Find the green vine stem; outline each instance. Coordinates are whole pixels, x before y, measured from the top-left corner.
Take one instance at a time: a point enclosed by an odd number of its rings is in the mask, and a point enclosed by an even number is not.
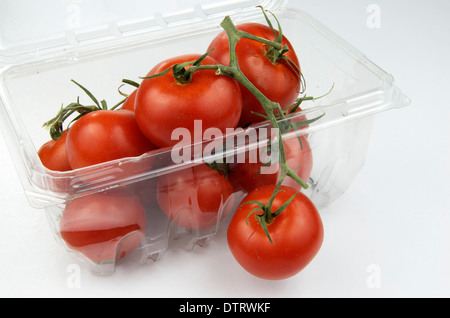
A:
[[[303,187],[304,189],[308,189],[308,184],[303,180],[288,166],[285,153],[282,135],[286,128],[280,130],[279,119],[286,123],[285,114],[279,103],[274,102],[269,99],[256,88],[245,76],[240,70],[236,54],[236,45],[241,38],[245,38],[260,42],[270,46],[272,50],[274,50],[278,53],[270,55],[279,59],[283,58],[285,53],[289,50],[286,46],[281,47],[281,27],[278,21],[279,35],[275,41],[270,41],[237,29],[229,16],[226,16],[221,24],[222,28],[227,32],[230,50],[230,67],[217,66],[217,74],[223,74],[232,77],[250,91],[258,100],[262,106],[267,116],[266,118],[277,131],[279,150],[281,173],[279,179],[271,196],[266,205],[259,202],[254,202],[258,207],[249,214],[252,214],[259,210],[263,213],[255,215],[269,240],[272,243],[271,237],[267,227],[290,203],[294,199],[294,195],[276,211],[272,213],[272,206],[274,199],[286,177],[290,177]],[[288,108],[297,110],[301,102],[305,100],[313,100],[313,97],[299,98],[293,106]],[[300,127],[299,123],[294,125],[289,122],[287,129],[296,129]],[[315,121],[323,116],[318,117],[304,122],[300,125],[306,125]],[[266,14],[264,13],[266,20],[271,28],[273,28]],[[293,62],[288,64],[292,66]],[[303,78],[300,73],[301,79]]]
[[[68,125],[73,122],[77,120],[86,114],[94,111],[101,110],[108,110],[107,104],[105,100],[98,101],[92,93],[87,89],[76,81],[72,79],[71,81],[74,83],[84,91],[94,103],[94,105],[85,105],[81,104],[78,97],[76,102],[73,102],[64,107],[62,105],[56,116],[51,119],[43,124],[43,127],[49,130],[50,136],[54,141],[61,137],[64,131],[63,124],[66,120],[74,114],[79,113]],[[117,108],[125,102],[126,97],[119,102],[111,107],[110,110],[113,110]]]
[[[282,205],[277,211],[272,212],[272,206],[274,199],[286,177],[292,178],[305,189],[308,188],[308,184],[303,180],[288,166],[281,134],[291,129],[295,130],[300,127],[316,121],[322,116],[309,120],[293,124],[286,117],[285,112],[290,113],[296,111],[301,103],[306,100],[314,100],[314,98],[307,96],[299,98],[293,105],[284,110],[281,108],[280,104],[272,101],[265,96],[241,71],[238,63],[236,51],[236,46],[240,39],[245,38],[260,42],[269,46],[271,50],[276,52],[270,54],[278,59],[283,59],[285,53],[290,49],[285,46],[281,46],[281,28],[278,22],[280,30],[279,35],[274,42],[237,29],[229,16],[226,16],[220,24],[227,34],[229,43],[230,58],[230,62],[229,66],[223,65],[202,65],[201,62],[209,52],[207,52],[196,61],[192,61],[174,65],[158,74],[148,77],[142,77],[142,79],[151,78],[165,75],[172,69],[173,75],[176,81],[182,84],[189,83],[192,79],[192,74],[197,71],[202,70],[216,70],[217,75],[229,76],[241,84],[246,88],[255,96],[262,106],[266,114],[264,118],[268,120],[277,131],[279,150],[281,174],[273,193],[266,205],[259,202],[246,202],[243,204],[252,203],[256,203],[258,207],[249,214],[259,211],[263,214],[257,214],[256,217],[271,243],[272,241],[267,226],[282,212],[293,199],[293,197]],[[285,123],[290,123],[280,128],[279,121]],[[270,27],[274,30],[266,14],[264,13]],[[298,75],[303,79],[302,74]]]

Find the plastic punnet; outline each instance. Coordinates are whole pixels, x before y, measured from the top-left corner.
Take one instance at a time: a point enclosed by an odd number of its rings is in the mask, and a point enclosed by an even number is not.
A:
[[[287,1],[195,1],[183,2],[184,8],[173,10],[168,3],[158,3],[159,7],[145,8],[147,1],[134,1],[142,10],[126,10],[123,2],[94,0],[72,4],[58,1],[32,1],[37,10],[47,10],[45,3],[58,12],[64,12],[65,18],[39,23],[21,16],[20,1],[3,1],[0,6],[0,117],[2,130],[22,184],[31,206],[44,210],[57,240],[88,264],[95,271],[106,274],[114,272],[117,261],[127,258],[144,264],[148,259],[154,260],[170,246],[180,246],[189,249],[196,245],[202,245],[220,230],[245,194],[244,190],[235,192],[220,201],[208,227],[182,226],[177,220],[183,219],[183,209],[170,219],[159,206],[157,200],[158,179],[197,167],[204,162],[173,163],[170,149],[163,149],[134,158],[125,158],[68,172],[56,172],[47,170],[38,159],[37,150],[48,138],[48,132],[41,127],[55,112],[62,103],[67,104],[80,94],[79,89],[69,81],[75,79],[111,103],[115,103],[121,98],[116,92],[122,78],[137,79],[170,54],[203,53],[215,35],[222,31],[219,24],[227,14],[236,24],[244,22],[265,22],[258,3],[275,13],[299,57],[309,96],[321,96],[333,87],[331,92],[322,98],[301,104],[304,110],[292,116],[290,120],[301,120],[324,116],[296,132],[308,141],[313,162],[307,183],[309,187],[305,192],[319,208],[329,205],[347,189],[363,165],[375,115],[380,112],[409,105],[409,99],[396,87],[392,76],[367,59],[364,55],[303,11],[291,9]],[[107,261],[96,262],[63,240],[60,226],[63,212],[69,204],[99,196],[118,195],[140,198],[146,223],[106,242],[91,242],[91,244],[106,244],[114,250]],[[291,133],[284,136],[284,141],[299,137]],[[215,157],[227,157],[229,153],[218,153]],[[27,33],[36,23],[40,26]]]

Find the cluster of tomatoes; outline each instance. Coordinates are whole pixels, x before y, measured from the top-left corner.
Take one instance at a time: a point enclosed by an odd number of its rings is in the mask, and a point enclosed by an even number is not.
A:
[[[264,110],[254,94],[230,76],[218,75],[214,69],[202,69],[185,76],[187,69],[194,63],[205,65],[230,65],[230,52],[227,34],[223,31],[213,39],[208,48],[209,54],[192,54],[173,57],[161,62],[153,67],[120,107],[113,110],[104,108],[92,97],[99,107],[92,111],[78,110],[79,116],[59,137],[44,144],[38,152],[42,162],[48,169],[59,171],[73,170],[121,158],[139,156],[159,149],[173,147],[177,142],[171,133],[178,128],[186,129],[194,136],[194,120],[201,120],[203,132],[210,127],[217,128],[225,134],[227,128],[244,128],[263,121]],[[273,201],[272,208],[275,211],[284,205],[283,212],[267,225],[271,236],[270,242],[255,217],[248,217],[262,204],[266,204],[273,193],[281,170],[260,174],[264,163],[259,161],[228,164],[226,169],[213,169],[211,165],[201,164],[158,177],[155,187],[157,204],[170,220],[185,228],[196,230],[216,226],[219,212],[234,193],[243,190],[248,194],[234,215],[228,229],[228,241],[232,254],[245,269],[256,276],[268,279],[280,279],[294,275],[310,262],[321,246],[323,235],[322,224],[316,208],[300,190],[300,186],[288,178]],[[146,233],[146,212],[141,200],[134,194],[117,192],[100,193],[79,198],[68,203],[62,214],[60,224],[61,236],[71,249],[80,251],[96,263],[111,261],[129,254],[140,245]],[[235,48],[240,70],[261,93],[284,108],[293,104],[298,97],[301,85],[300,66],[295,50],[283,35],[280,45],[289,48],[284,54],[290,62],[268,58],[268,45],[248,38],[241,38]],[[308,180],[312,165],[312,155],[307,139],[303,136],[283,141],[287,164],[304,180]],[[272,41],[279,35],[273,28],[257,23],[247,23],[235,26],[238,30]]]

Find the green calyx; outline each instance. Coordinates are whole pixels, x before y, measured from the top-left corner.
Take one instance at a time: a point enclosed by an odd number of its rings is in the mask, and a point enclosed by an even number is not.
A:
[[[254,204],[258,206],[252,210],[246,217],[246,223],[249,225],[248,220],[253,213],[256,219],[262,228],[264,232],[268,238],[271,244],[274,244],[271,237],[269,232],[268,227],[274,220],[274,218],[281,214],[286,208],[293,200],[298,193],[295,193],[282,205],[274,212],[271,211],[271,202],[264,204],[258,201],[247,201],[242,204]],[[274,191],[275,195],[279,192],[284,190],[277,189]],[[261,214],[256,213],[261,211]]]
[[[189,61],[182,63],[175,64],[164,70],[156,74],[150,76],[140,77],[142,79],[151,79],[163,76],[167,74],[172,70],[173,77],[177,84],[184,85],[189,84],[192,80],[193,73],[197,70],[199,66],[201,66],[202,61],[207,57],[212,50],[211,50],[201,55],[197,60]]]
[[[266,55],[273,64],[277,64],[281,59],[287,58],[283,55],[290,50],[287,45],[281,46],[281,44],[283,37],[281,25],[279,21],[275,15],[271,12],[265,9],[261,6],[256,6],[261,8],[263,14],[268,25],[274,34],[275,38],[274,42],[279,44],[276,46],[270,45],[266,46]],[[266,12],[270,12],[272,16],[273,16],[277,23],[278,28],[278,32],[277,32],[266,13]]]

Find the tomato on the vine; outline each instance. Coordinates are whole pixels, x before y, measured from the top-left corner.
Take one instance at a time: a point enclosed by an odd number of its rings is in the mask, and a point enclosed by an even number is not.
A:
[[[138,248],[145,234],[146,226],[146,215],[139,198],[131,194],[114,192],[115,193],[100,193],[89,195],[75,199],[67,204],[62,214],[60,222],[60,233],[62,238],[68,247],[72,250],[80,252],[97,264],[113,261],[117,259],[122,258]]]
[[[285,279],[294,276],[307,266],[317,254],[323,242],[323,224],[320,216],[316,208],[309,198],[300,192],[288,187],[282,186],[274,199],[271,212],[274,212],[293,197],[291,201],[280,214],[267,224],[267,228],[271,241],[268,238],[259,221],[255,216],[262,213],[258,210],[259,206],[254,201],[267,204],[275,189],[275,185],[269,185],[258,188],[246,196],[235,213],[229,225],[227,233],[227,240],[232,254],[240,265],[248,272],[260,278],[271,280]]]
[[[270,54],[274,51],[269,49],[268,45],[251,39],[241,38],[236,46],[236,54],[240,69],[245,76],[270,100],[274,102],[278,102],[282,108],[288,107],[294,103],[300,93],[301,87],[300,64],[295,51],[288,39],[283,35],[281,42],[281,46],[287,45],[290,50],[283,54],[284,58],[278,59],[275,62]],[[241,126],[262,121],[265,119],[253,113],[266,115],[260,103],[250,91],[241,85],[241,90],[243,98],[243,109],[239,124]],[[224,65],[229,65],[230,56],[229,49],[229,42],[226,32],[222,31],[219,35],[217,35],[209,45],[208,50],[213,49],[210,55],[220,63]],[[237,29],[268,40],[274,41],[278,32],[265,25],[257,23],[244,23],[236,26]]]
[[[183,71],[178,78],[174,77],[173,68],[165,74],[158,77],[143,79],[137,91],[135,106],[136,117],[139,127],[145,136],[155,145],[159,147],[174,146],[179,140],[172,140],[172,133],[178,128],[188,129],[192,141],[198,135],[197,141],[201,141],[204,131],[209,128],[218,128],[224,135],[227,128],[236,128],[242,109],[242,101],[239,86],[235,80],[226,76],[216,75],[215,70],[201,70],[195,71],[190,79],[183,78]],[[161,73],[174,65],[197,60],[202,56],[198,54],[188,54],[167,59],[159,63],[148,73],[147,77]],[[218,65],[217,61],[207,55],[202,61],[201,65]],[[201,120],[202,126],[201,131],[195,132],[194,127],[194,120]]]
[[[178,171],[159,177],[158,182],[157,198],[159,205],[166,215],[180,226],[191,229],[205,229],[216,225],[230,210],[231,204],[227,202],[233,193],[233,189],[227,179],[217,171],[208,167],[206,164],[200,165]]]
[[[38,155],[43,165],[47,168],[54,171],[58,171],[62,172],[72,170],[68,160],[66,150],[66,146],[67,130],[65,130],[61,136],[56,140],[52,139],[48,141],[41,146],[38,151]]]
[[[69,129],[66,142],[66,149],[69,162],[72,169],[80,168],[112,160],[128,157],[136,157],[155,149],[155,146],[148,141],[138,128],[134,112],[129,110],[97,110],[84,115],[72,124]]]

